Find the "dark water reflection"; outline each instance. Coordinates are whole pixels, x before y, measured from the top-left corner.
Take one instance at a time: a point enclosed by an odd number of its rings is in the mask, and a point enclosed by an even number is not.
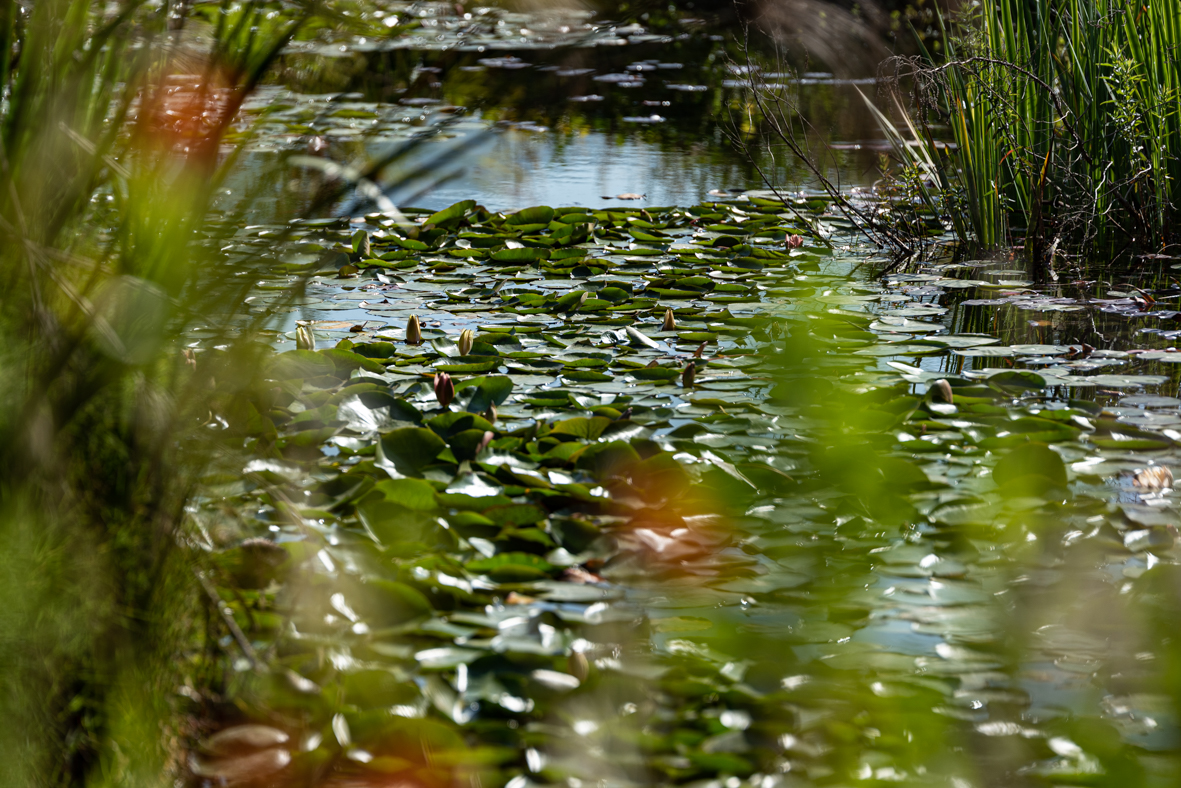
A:
[[[711,190],[764,188],[759,169],[777,185],[791,189],[817,186],[810,174],[773,140],[744,92],[746,57],[734,37],[695,33],[639,44],[543,50],[447,51],[400,50],[354,54],[346,59],[289,55],[282,71],[286,85],[257,102],[268,111],[267,128],[252,147],[257,151],[301,152],[310,144],[315,153],[329,160],[356,165],[383,156],[393,146],[444,121],[454,124],[436,139],[384,171],[381,178],[394,202],[438,209],[462,199],[474,199],[496,211],[536,204],[601,206],[621,193],[641,195],[638,205],[690,205],[707,198]],[[795,126],[816,152],[826,175],[846,186],[869,185],[879,178],[880,135],[855,87],[873,94],[872,78],[857,86],[823,74],[793,75],[768,71],[759,79],[791,95],[803,118]],[[279,213],[305,211],[314,184],[298,178],[279,194],[255,199],[254,218],[265,221],[269,204]],[[251,181],[273,166],[273,155],[257,156],[248,169]],[[747,139],[755,161],[735,147],[729,136]],[[337,210],[362,211],[367,207],[347,199]]]

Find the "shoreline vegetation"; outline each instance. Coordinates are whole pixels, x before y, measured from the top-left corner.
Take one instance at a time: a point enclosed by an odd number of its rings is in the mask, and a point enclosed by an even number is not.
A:
[[[907,122],[902,132],[882,116],[882,126],[895,143],[895,153],[908,166],[901,180],[905,196],[938,210],[960,242],[978,250],[1021,248],[1036,279],[1057,279],[1056,268],[1102,266],[1112,261],[1176,254],[1178,209],[1181,191],[1181,23],[1168,3],[986,0],[962,15],[943,35],[942,61],[936,64],[928,57],[891,59],[882,66],[889,78],[914,85],[905,101],[896,88],[891,98]],[[935,145],[935,128],[948,129],[956,150]]]
[[[1176,529],[1116,513],[1079,452],[1173,451],[1165,432],[1120,422],[1078,391],[1094,384],[1077,375],[993,367],[944,377],[895,360],[881,368],[882,334],[912,355],[1016,356],[987,335],[964,332],[924,338],[923,310],[881,317],[853,310],[910,284],[854,285],[848,247],[886,271],[891,262],[850,238],[858,227],[901,260],[949,229],[965,246],[1023,249],[1037,277],[1102,253],[1170,254],[1174,247],[1181,146],[1180,22],[1163,3],[987,0],[938,41],[942,62],[894,61],[893,70],[916,83],[915,115],[902,133],[880,114],[906,172],[869,200],[852,204],[843,189],[668,207],[535,207],[496,213],[468,199],[438,212],[399,210],[376,184],[394,157],[413,163],[420,136],[357,168],[327,161],[314,136],[228,210],[221,197],[254,133],[242,112],[287,51],[419,29],[419,18],[367,14],[363,3],[0,1],[0,260],[8,293],[0,302],[0,564],[1,752],[11,786],[300,786],[614,784],[794,785],[791,769],[813,781],[976,778],[990,763],[1024,775],[1133,780],[1175,773],[1172,763],[1145,762],[1106,718],[1059,719],[1007,751],[978,738],[980,761],[961,747],[975,719],[938,677],[948,665],[1006,693],[1025,650],[1045,647],[1024,623],[1049,618],[1038,592],[1018,587],[1013,608],[989,608],[985,591],[1015,580],[1019,565],[986,566],[980,589],[967,567],[994,548],[1033,561],[1083,567],[1092,544],[1134,555],[1171,548]],[[295,217],[280,230],[248,228],[242,214],[291,164],[316,171],[315,214],[353,192],[379,209],[362,217]],[[942,640],[941,663],[855,638],[875,621],[869,590],[882,557],[925,601],[889,613]],[[1099,601],[1117,616],[1135,602],[1143,629],[1115,630],[1130,662],[1145,633],[1166,631],[1176,609],[1169,572],[1152,562]],[[286,323],[289,310],[325,302],[325,281],[382,320]],[[789,103],[758,105],[784,144],[796,144]],[[1160,470],[1134,477],[1137,507],[1170,485]],[[970,626],[940,611],[947,594],[986,621]],[[1154,377],[1110,375],[1105,390],[1157,385]],[[1036,539],[1070,526],[1083,536],[1064,537],[1062,556]],[[958,287],[950,277],[923,272],[925,287]],[[1174,702],[1181,690],[1166,671],[1159,695]],[[937,123],[948,123],[956,147],[936,145]]]

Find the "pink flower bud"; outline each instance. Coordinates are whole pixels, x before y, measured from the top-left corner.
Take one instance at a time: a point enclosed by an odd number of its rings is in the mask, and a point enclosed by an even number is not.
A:
[[[434,389],[436,397],[441,407],[446,409],[454,399],[455,395],[455,389],[454,384],[450,376],[446,373],[435,373],[434,380]]]

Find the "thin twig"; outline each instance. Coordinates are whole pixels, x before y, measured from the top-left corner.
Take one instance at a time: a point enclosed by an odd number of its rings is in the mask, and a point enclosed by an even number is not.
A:
[[[193,572],[212,603],[253,668],[257,670],[259,666],[256,654],[251,644],[233,617],[227,610],[222,599],[203,572],[194,568]]]

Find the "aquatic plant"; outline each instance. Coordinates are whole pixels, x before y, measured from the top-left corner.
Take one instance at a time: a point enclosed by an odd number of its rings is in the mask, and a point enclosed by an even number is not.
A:
[[[263,366],[280,395],[254,425],[249,485],[222,488],[199,511],[212,522],[237,510],[248,530],[220,543],[214,582],[245,643],[270,670],[238,670],[215,720],[226,729],[201,742],[193,764],[207,780],[253,771],[274,786],[391,781],[522,785],[605,778],[648,784],[705,780],[774,785],[786,770],[803,785],[859,780],[940,786],[993,770],[1001,782],[1058,778],[1077,784],[1134,784],[1147,769],[1176,774],[1176,760],[1140,751],[1142,713],[1166,722],[1174,685],[1141,607],[1164,620],[1176,606],[1173,513],[1162,468],[1175,463],[1174,421],[1134,407],[1166,399],[1138,392],[1165,384],[1176,353],[1128,354],[969,333],[988,327],[954,312],[959,295],[1010,295],[1013,271],[975,270],[971,281],[942,265],[870,280],[846,277],[857,262],[810,242],[787,246],[799,224],[787,203],[751,196],[681,209],[532,207],[512,214],[485,211],[470,200],[439,212],[411,211],[413,228],[366,216],[374,258],[357,261],[359,283],[316,261],[323,300],[307,306],[320,350],[284,349]],[[352,227],[307,224],[293,241],[350,250]],[[238,572],[268,536],[275,559],[265,573]],[[223,736],[246,737],[258,724],[270,729],[257,745],[226,752]],[[294,273],[278,250],[264,282],[272,286]],[[420,315],[421,344],[401,343],[407,314]],[[441,411],[433,383],[450,377],[455,398]],[[224,664],[245,666],[247,648],[228,642]],[[373,318],[358,324],[338,320],[346,303]],[[790,208],[829,221],[827,204]],[[1012,330],[1028,328],[1027,314],[1010,306]]]
[[[1163,252],[1176,243],[1177,210],[1181,200],[1181,25],[1169,3],[1139,3],[1128,0],[1070,0],[1066,2],[985,0],[969,15],[960,18],[945,36],[945,63],[895,60],[890,67],[895,75],[915,78],[914,124],[923,130],[908,142],[925,145],[939,188],[960,237],[988,248],[1021,244],[1036,267],[1053,268],[1055,255],[1133,250],[1143,253]],[[931,121],[949,125],[958,150],[953,153],[934,149]]]
[[[142,784],[159,779],[182,731],[172,689],[191,680],[195,666],[175,658],[202,630],[185,513],[193,488],[212,461],[241,443],[235,424],[211,418],[211,407],[249,414],[257,352],[246,319],[231,328],[249,284],[208,252],[220,229],[207,220],[232,157],[223,157],[220,145],[244,101],[308,11],[295,5],[276,16],[265,5],[197,4],[209,21],[201,47],[192,40],[189,4],[132,2],[111,6],[80,0],[49,0],[32,4],[0,2],[0,243],[5,295],[0,304],[0,536],[4,544],[0,600],[3,611],[0,742],[7,785]],[[196,352],[181,337],[196,326],[220,349]]]

